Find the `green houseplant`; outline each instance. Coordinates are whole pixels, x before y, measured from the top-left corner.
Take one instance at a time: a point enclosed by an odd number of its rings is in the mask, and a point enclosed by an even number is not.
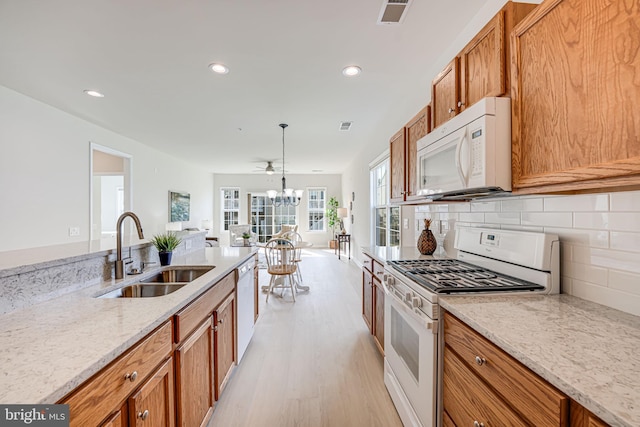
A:
[[[174,232],[161,233],[163,234],[154,235],[151,242],[155,247],[158,251],[161,265],[170,265],[173,250],[177,248],[181,242],[181,238],[177,236]]]
[[[251,236],[250,233],[245,232],[245,233],[242,234],[242,237],[244,241],[244,245],[246,246],[250,246],[250,240]]]
[[[339,223],[339,219],[338,215],[337,210],[339,206],[338,200],[332,196],[327,203],[327,210],[326,210],[328,226],[332,229],[331,239],[329,242],[329,247],[334,250],[338,242],[335,239],[335,228]]]

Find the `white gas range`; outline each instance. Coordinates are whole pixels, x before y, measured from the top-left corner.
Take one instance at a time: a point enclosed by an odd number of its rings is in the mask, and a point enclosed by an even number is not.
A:
[[[435,427],[440,425],[437,396],[440,385],[441,342],[438,338],[439,330],[438,320],[439,316],[438,296],[463,293],[523,292],[557,294],[560,290],[559,265],[559,240],[557,235],[531,232],[464,227],[457,230],[454,247],[458,250],[456,258],[435,258],[387,261],[383,282],[385,290],[385,362],[384,367],[385,383],[405,427]]]

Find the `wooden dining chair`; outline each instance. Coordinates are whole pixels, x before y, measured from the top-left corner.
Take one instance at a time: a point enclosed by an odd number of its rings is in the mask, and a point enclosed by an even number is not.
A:
[[[266,300],[268,302],[269,297],[274,288],[278,287],[282,288],[282,296],[284,296],[284,289],[288,287],[291,289],[293,301],[295,302],[295,291],[294,274],[296,274],[297,266],[295,262],[295,249],[293,244],[289,240],[282,238],[268,240],[265,246],[265,254],[267,265],[267,271],[271,276],[268,290]],[[280,283],[277,285],[277,279],[280,279]]]
[[[303,240],[300,234],[294,231],[290,231],[283,236],[293,244],[294,248],[294,262],[296,266],[296,279],[300,285],[303,280],[302,273],[300,268],[302,248],[302,244]]]

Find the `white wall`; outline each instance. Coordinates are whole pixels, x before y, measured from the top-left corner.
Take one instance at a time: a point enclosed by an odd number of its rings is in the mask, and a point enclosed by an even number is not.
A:
[[[414,233],[402,236],[412,240],[411,244],[416,244],[418,232],[421,228],[422,219],[429,217],[435,220],[445,220],[460,226],[484,226],[507,229],[528,230],[558,234],[561,241],[561,264],[562,292],[567,293],[640,316],[640,191],[566,196],[524,196],[446,205],[425,205],[416,207]]]
[[[275,174],[270,176],[262,173],[254,174],[214,174],[214,200],[215,208],[213,216],[214,222],[214,228],[210,234],[219,237],[220,245],[229,245],[228,231],[221,231],[221,211],[220,188],[227,187],[240,187],[240,224],[248,224],[248,193],[266,193],[267,189],[281,190],[281,174]],[[299,232],[304,240],[314,243],[314,247],[327,247],[331,236],[330,228],[326,232],[308,231],[307,211],[308,196],[307,187],[325,187],[327,191],[327,198],[336,197],[339,201],[342,200],[341,175],[306,174],[294,175],[286,174],[287,186],[296,189],[304,190],[303,196],[300,205],[297,209]]]
[[[68,243],[89,240],[90,141],[133,155],[133,211],[139,215],[147,237],[163,230],[168,218],[168,192],[171,188],[191,192],[191,221],[185,225],[199,227],[201,220],[212,216],[213,198],[213,185],[212,174],[169,156],[131,139],[124,137],[6,88],[0,85],[0,186],[2,198],[0,205],[0,223],[2,227],[1,251]],[[69,237],[69,227],[80,227],[80,237]]]

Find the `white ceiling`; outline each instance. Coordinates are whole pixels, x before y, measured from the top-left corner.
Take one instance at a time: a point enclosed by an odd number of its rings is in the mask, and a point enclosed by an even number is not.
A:
[[[390,136],[427,103],[434,65],[461,28],[474,16],[487,0],[413,0],[402,25],[376,25],[382,0],[124,0],[0,0],[0,84],[142,143],[218,173],[252,173],[260,161],[275,160],[274,166],[282,166],[282,132],[279,123],[289,123],[285,136],[287,173],[340,173],[367,147],[385,147]],[[364,70],[360,77],[346,78],[341,73],[343,66],[357,64]],[[207,68],[211,62],[222,62],[232,69],[228,75],[215,75]],[[107,95],[101,100],[84,95],[83,89],[95,89]],[[354,121],[350,132],[339,132],[340,121]]]

